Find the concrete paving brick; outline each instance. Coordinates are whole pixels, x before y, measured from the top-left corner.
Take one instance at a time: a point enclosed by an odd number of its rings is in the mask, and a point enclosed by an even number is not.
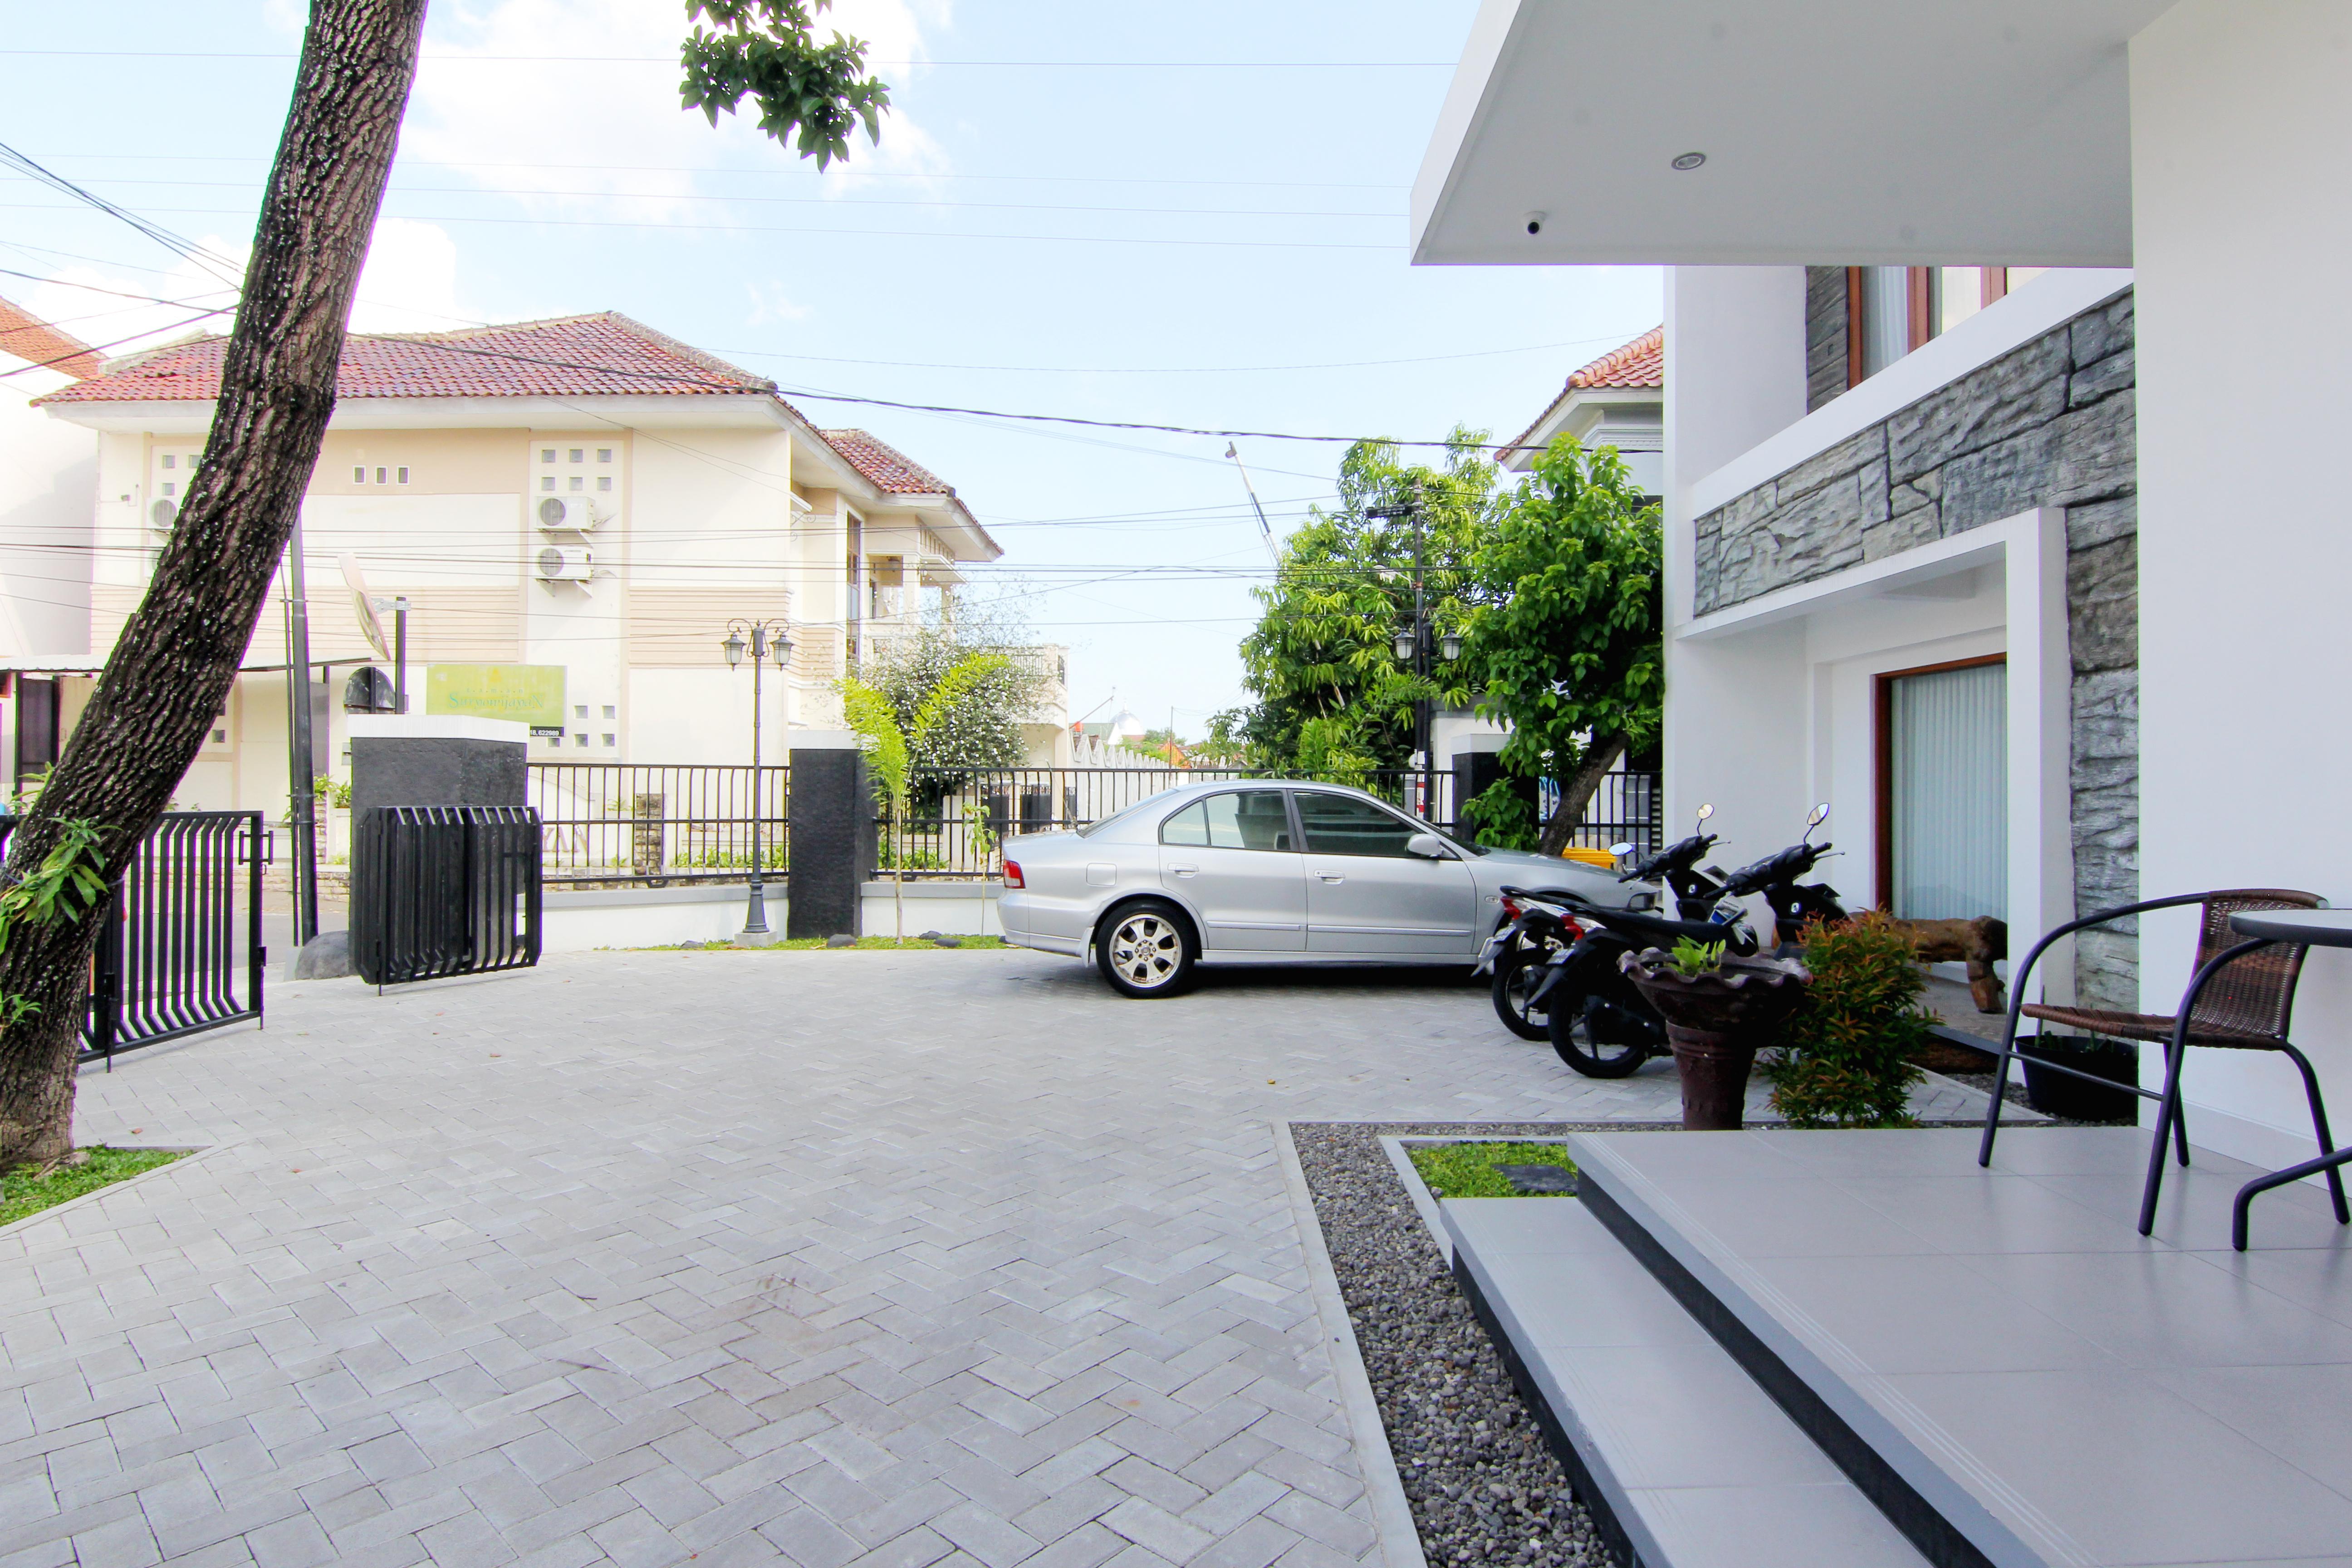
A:
[[[1075,962],[1008,954],[581,954],[508,975],[374,994],[351,981],[277,987],[268,1034],[231,1028],[82,1078],[79,1132],[88,1141],[242,1144],[0,1239],[0,1549],[54,1568],[77,1537],[191,1564],[295,1560],[323,1538],[351,1568],[508,1559],[557,1568],[629,1560],[671,1539],[677,1559],[880,1568],[1150,1568],[1159,1558],[1231,1568],[1357,1562],[1362,1486],[1312,1305],[1269,1120],[1674,1121],[1678,1094],[1666,1063],[1612,1083],[1581,1079],[1496,1027],[1480,989],[1379,973],[1221,973],[1169,1004],[1121,1002]],[[1921,1114],[1968,1115],[1967,1093],[1928,1085]]]

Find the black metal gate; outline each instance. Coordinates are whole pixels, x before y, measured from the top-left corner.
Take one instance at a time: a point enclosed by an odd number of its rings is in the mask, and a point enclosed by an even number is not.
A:
[[[541,875],[540,813],[522,807],[423,805],[376,808],[357,824],[353,851],[351,940],[353,965],[362,979],[377,986],[536,964],[541,955]]]
[[[262,875],[267,840],[260,811],[175,812],[163,814],[132,858],[111,900],[92,916],[103,921],[95,948],[79,1060],[110,1059],[113,1055],[263,1016],[265,949],[262,937]],[[15,819],[0,819],[0,846],[5,846]]]

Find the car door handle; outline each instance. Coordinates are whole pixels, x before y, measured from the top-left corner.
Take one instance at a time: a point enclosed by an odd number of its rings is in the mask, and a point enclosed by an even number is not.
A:
[[[1327,884],[1341,884],[1345,879],[1342,874],[1319,873],[1320,880]]]
[[[1171,874],[1181,877],[1190,877],[1197,874],[1198,867],[1193,865],[1171,864],[1167,868]]]

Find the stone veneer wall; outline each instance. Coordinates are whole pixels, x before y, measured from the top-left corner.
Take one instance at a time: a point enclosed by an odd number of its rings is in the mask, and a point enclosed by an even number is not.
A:
[[[1696,609],[1700,616],[2042,506],[2063,508],[2066,519],[2071,690],[2071,796],[2076,910],[2084,913],[2138,898],[2138,693],[2133,300],[2128,292],[1955,382],[1695,521]],[[2137,1010],[2136,926],[2077,941],[2077,994],[2083,1005]],[[1808,268],[1808,402],[1831,336],[1820,316],[1834,293],[1836,356],[1842,381],[1844,330],[1843,268]],[[2012,943],[2021,952],[2029,933],[2016,932]]]

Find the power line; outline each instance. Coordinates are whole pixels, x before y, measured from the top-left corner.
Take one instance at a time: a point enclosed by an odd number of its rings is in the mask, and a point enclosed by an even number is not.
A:
[[[1372,183],[1246,180],[1115,175],[1006,174],[953,171],[859,170],[850,177],[859,180],[919,180],[930,183],[966,181],[1005,183],[1174,185],[1244,188],[1409,191],[1410,185]],[[581,163],[515,160],[454,160],[417,156],[413,161],[430,167],[589,170],[724,174],[775,178],[807,178],[798,165],[656,164],[599,163]],[[187,154],[70,153],[52,157],[87,161],[157,163],[187,162],[268,163],[268,158],[252,154]]]
[[[389,185],[386,195],[429,195],[808,205],[837,207],[915,207],[982,211],[1071,212],[1116,215],[1402,220],[1410,215],[1401,212],[1299,211],[1248,208],[1178,208],[1069,204],[971,202],[935,199],[830,196],[763,196],[698,192],[639,192],[600,190],[570,190],[484,185],[455,187],[395,184]],[[253,190],[253,182],[121,178],[98,183],[118,186]]]
[[[1106,245],[1167,246],[1189,248],[1264,248],[1402,252],[1403,244],[1349,242],[1181,238],[1120,236],[1053,235],[913,229],[884,229],[663,222],[659,227],[672,231],[888,238],[896,240],[927,238]],[[613,220],[412,213],[383,215],[419,222],[479,224],[503,226],[646,229],[644,220]],[[153,208],[171,215],[244,218],[252,216],[247,209]],[[0,203],[4,210],[47,212],[72,210],[49,204]]]
[[[1145,69],[1452,69],[1454,61],[1335,60],[1120,60],[938,59],[865,59],[866,68]],[[451,63],[578,65],[583,64],[681,65],[678,56],[514,55],[427,51],[420,55],[420,65]],[[300,57],[292,51],[120,50],[15,48],[0,50],[0,56],[159,59],[198,59],[294,60]]]

